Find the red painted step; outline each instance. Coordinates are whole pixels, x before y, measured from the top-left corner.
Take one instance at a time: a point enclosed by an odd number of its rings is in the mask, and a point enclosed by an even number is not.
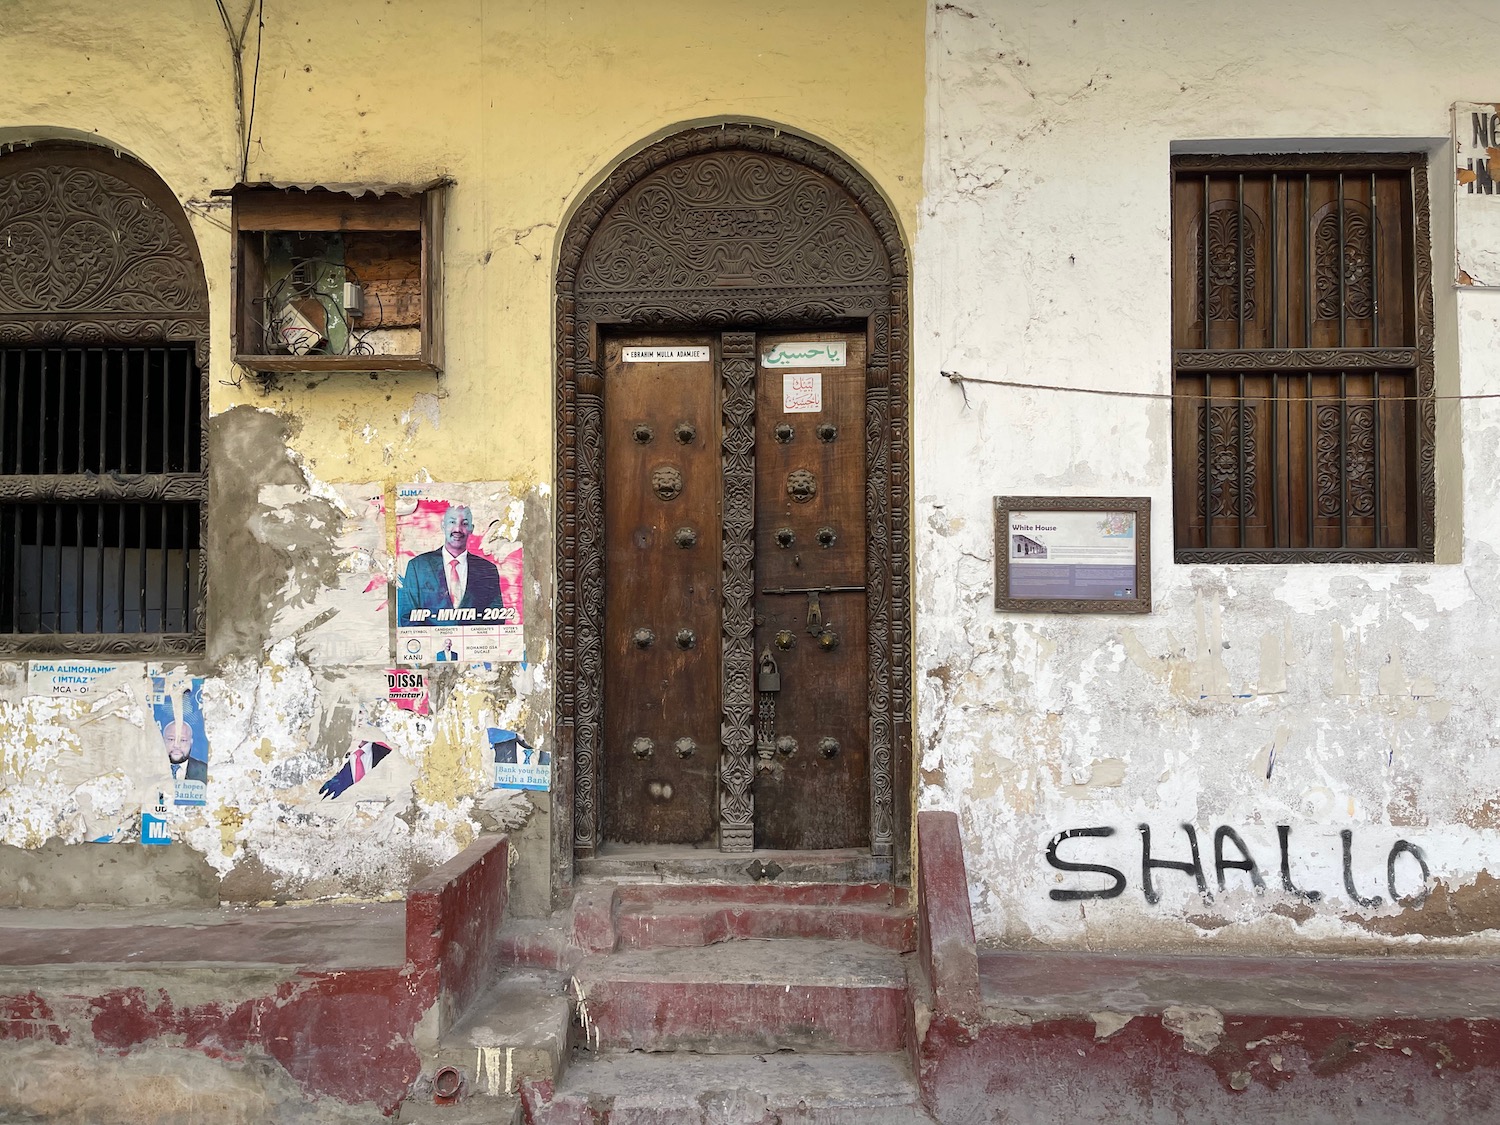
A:
[[[692,1050],[707,1053],[751,1052],[782,1049],[857,1052],[900,1051],[904,1041],[906,981],[903,964],[897,954],[857,943],[789,938],[727,942],[700,948],[628,951],[585,959],[575,972],[576,987],[589,1046],[653,1051]]]
[[[776,904],[624,903],[614,921],[618,948],[657,948],[703,946],[734,939],[793,938],[855,941],[903,953],[915,948],[915,916],[889,908],[829,906],[792,906]]]
[[[907,891],[887,884],[715,885],[584,883],[576,892],[572,917],[572,941],[578,948],[595,952],[639,948],[673,948],[703,946],[729,940],[770,938],[856,941],[903,953],[915,948],[915,916],[907,909]]]

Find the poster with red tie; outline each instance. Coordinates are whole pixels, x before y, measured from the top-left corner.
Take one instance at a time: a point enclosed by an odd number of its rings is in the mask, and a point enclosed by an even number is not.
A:
[[[395,663],[408,665],[455,662],[484,663],[524,660],[522,588],[523,554],[519,539],[523,505],[503,483],[433,484],[398,485],[396,496],[397,622]]]

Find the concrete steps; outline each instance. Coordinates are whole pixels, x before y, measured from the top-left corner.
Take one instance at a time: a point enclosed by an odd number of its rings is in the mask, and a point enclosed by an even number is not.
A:
[[[730,941],[704,947],[633,950],[590,957],[579,966],[574,977],[588,1046],[656,1051],[688,1050],[706,1053],[751,1052],[784,1049],[860,1052],[897,1051],[904,1042],[906,976],[898,954],[854,942],[788,938]]]
[[[915,917],[904,907],[904,895],[887,885],[768,887],[649,887],[624,885],[618,888],[613,906],[615,948],[658,948],[703,946],[736,939],[789,938],[855,941],[899,952],[915,949]]]
[[[573,1013],[565,978],[555,974],[524,974],[502,977],[466,1013],[429,1056],[429,1074],[448,1066],[457,1068],[466,1080],[471,1094],[497,1097],[515,1093],[523,1079],[556,1080],[567,1064]]]
[[[619,884],[589,880],[580,884],[574,895],[570,940],[578,949],[601,954],[620,949],[681,948],[744,939],[786,938],[856,941],[903,953],[915,948],[915,917],[907,908],[905,890],[886,884],[717,885],[713,884]]]
[[[915,921],[904,889],[880,882],[776,884],[583,878],[575,888],[571,909],[544,920],[508,920],[496,940],[509,969],[424,1058],[425,1075],[452,1066],[463,1078],[466,1098],[454,1107],[510,1121],[508,1096],[519,1091],[526,1103],[528,1125],[675,1125],[679,1123],[929,1123],[903,1051],[909,1015],[905,954],[915,948]]]
[[[555,1086],[543,1083],[528,1084],[522,1092],[529,1119],[535,1125],[786,1125],[931,1125],[905,1057],[899,1054],[807,1055],[790,1053],[705,1055],[680,1052],[671,1054],[605,1053],[596,1057],[583,1054]]]

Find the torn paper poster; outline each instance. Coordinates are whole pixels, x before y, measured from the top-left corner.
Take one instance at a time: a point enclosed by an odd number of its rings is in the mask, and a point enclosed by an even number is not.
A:
[[[551,754],[547,751],[538,749],[526,741],[518,732],[502,728],[490,727],[487,732],[493,756],[495,772],[494,788],[521,789],[545,791],[550,787]]]

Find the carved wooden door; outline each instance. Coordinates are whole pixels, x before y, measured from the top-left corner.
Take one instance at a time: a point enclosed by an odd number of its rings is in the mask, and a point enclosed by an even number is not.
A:
[[[870,845],[868,658],[866,638],[865,336],[812,331],[780,334],[620,335],[604,343],[604,810],[606,839],[628,843],[719,843],[724,849],[827,849]]]
[[[757,755],[754,794],[756,847],[779,849],[823,849],[869,846],[864,402],[866,375],[865,336],[846,333],[803,332],[760,336],[758,343],[756,414],[756,671],[774,670],[780,690],[757,692]]]
[[[604,344],[604,486],[605,606],[603,639],[605,772],[602,800],[607,838],[622,842],[711,843],[718,826],[717,788],[720,751],[720,635],[721,482],[717,336],[703,335],[613,337]]]

